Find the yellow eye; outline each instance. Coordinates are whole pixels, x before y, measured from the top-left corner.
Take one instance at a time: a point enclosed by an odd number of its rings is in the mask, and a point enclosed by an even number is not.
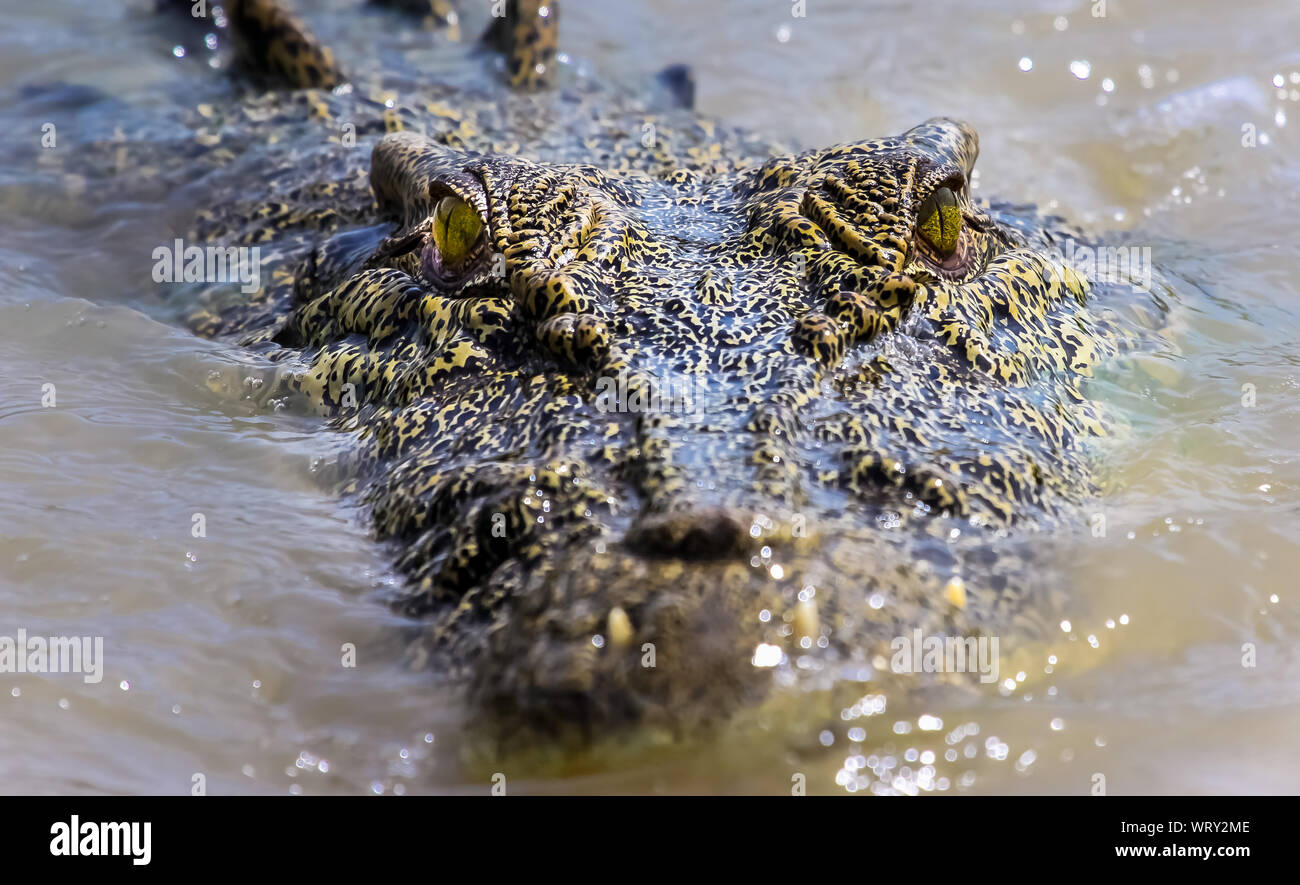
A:
[[[940,259],[946,259],[954,253],[957,247],[962,225],[962,214],[957,199],[952,190],[946,187],[940,187],[930,194],[922,204],[918,213],[918,231]]]
[[[483,229],[483,224],[475,208],[457,196],[444,196],[435,207],[433,223],[433,239],[443,264],[454,267],[465,262],[471,255]]]

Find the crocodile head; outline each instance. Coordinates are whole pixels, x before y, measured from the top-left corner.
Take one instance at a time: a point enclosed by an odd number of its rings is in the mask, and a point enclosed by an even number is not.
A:
[[[676,170],[656,175],[461,151],[413,131],[379,139],[368,170],[382,227],[325,239],[293,275],[293,303],[274,341],[306,359],[287,380],[361,438],[354,492],[371,506],[378,535],[395,543],[410,589],[405,609],[428,619],[434,649],[470,669],[474,705],[491,716],[543,724],[707,723],[762,697],[777,678],[866,672],[896,634],[998,632],[1019,616],[1007,608],[1030,561],[1007,532],[1057,521],[1093,491],[1084,442],[1104,430],[1104,418],[1079,385],[1122,338],[1083,278],[1054,257],[1052,224],[978,203],[969,192],[978,139],[971,127],[940,118],[894,137],[775,157],[731,172]]]
[[[408,581],[398,604],[417,618],[438,666],[464,672],[473,705],[490,722],[588,729],[632,722],[685,727],[724,719],[782,685],[877,690],[895,678],[886,662],[895,636],[1030,634],[1055,620],[1038,551],[1046,528],[1079,523],[1079,506],[1096,491],[1088,443],[1112,423],[1083,386],[1098,363],[1141,340],[1129,287],[1088,281],[1060,257],[1074,231],[1027,208],[978,200],[970,193],[978,140],[968,125],[935,119],[898,136],[790,154],[683,110],[659,113],[638,97],[577,78],[553,89],[555,3],[516,1],[491,37],[509,56],[500,74],[535,91],[505,92],[490,78],[475,92],[387,64],[339,83],[339,66],[275,0],[238,0],[231,15],[246,64],[283,90],[214,97],[166,126],[87,145],[78,163],[98,194],[151,187],[203,206],[190,242],[259,246],[265,284],[256,292],[181,289],[191,327],[259,349],[277,368],[261,395],[305,400],[355,439],[343,490],[365,504]]]

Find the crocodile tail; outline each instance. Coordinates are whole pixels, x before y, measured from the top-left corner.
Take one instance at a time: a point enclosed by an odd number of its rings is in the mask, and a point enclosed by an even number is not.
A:
[[[257,75],[265,77],[275,85],[296,89],[318,88],[331,89],[342,84],[346,79],[337,65],[332,54],[280,0],[232,0],[228,7],[229,22],[240,64]]]
[[[482,38],[484,44],[505,54],[508,78],[511,86],[526,90],[540,89],[553,84],[556,70],[556,57],[558,41],[558,0],[498,0],[492,4],[493,20]]]

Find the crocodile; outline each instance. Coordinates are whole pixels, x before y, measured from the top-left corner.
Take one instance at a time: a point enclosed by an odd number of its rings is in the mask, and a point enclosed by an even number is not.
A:
[[[236,0],[225,5],[245,86],[227,101],[184,109],[178,138],[110,138],[89,149],[95,191],[152,186],[198,204],[188,241],[260,248],[261,283],[253,293],[217,283],[186,290],[185,320],[197,333],[236,342],[275,365],[261,402],[310,408],[351,441],[339,491],[362,505],[405,582],[394,605],[421,622],[420,657],[461,684],[480,721],[559,734],[639,727],[704,729],[781,692],[850,682],[856,691],[891,676],[880,662],[897,635],[1035,636],[1052,618],[1035,551],[1041,538],[1075,529],[1101,485],[1095,444],[1115,423],[1086,387],[1099,366],[1145,343],[1127,316],[1135,290],[1090,279],[1059,258],[1063,242],[1088,239],[1062,219],[971,193],[979,137],[968,124],[938,117],[897,135],[814,149],[793,148],[632,91],[557,72],[557,3],[520,0],[502,5],[480,58],[485,74],[470,86],[385,67],[381,59],[336,59],[281,2]],[[418,5],[437,28],[456,16],[436,3]]]

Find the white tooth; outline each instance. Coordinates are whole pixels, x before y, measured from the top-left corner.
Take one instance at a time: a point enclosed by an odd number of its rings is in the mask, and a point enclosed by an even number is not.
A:
[[[631,642],[634,631],[629,617],[622,608],[616,606],[610,610],[607,621],[607,634],[612,648],[626,648]]]
[[[814,640],[818,637],[819,629],[819,620],[818,611],[815,601],[811,598],[797,602],[794,614],[794,623],[797,634],[800,638],[806,637]]]
[[[958,609],[965,609],[966,605],[966,592],[964,583],[960,577],[954,577],[946,585],[943,593],[945,600]]]

